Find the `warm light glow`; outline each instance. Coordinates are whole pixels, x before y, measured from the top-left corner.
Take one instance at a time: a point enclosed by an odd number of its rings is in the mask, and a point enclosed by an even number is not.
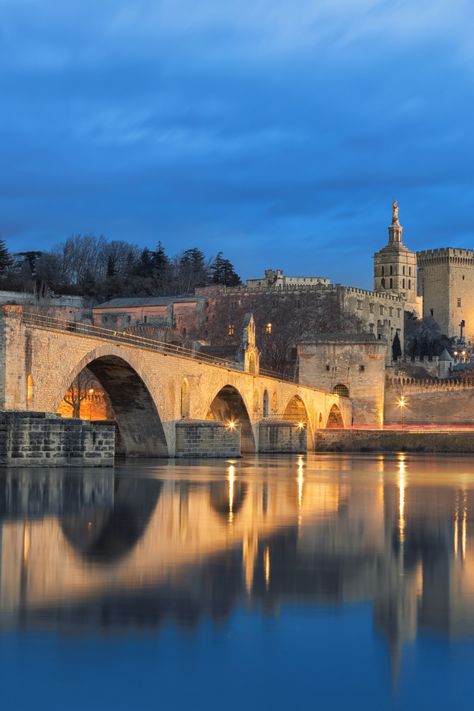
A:
[[[272,332],[272,323],[267,323],[265,326],[265,333],[267,334],[271,334]]]
[[[301,421],[297,423],[298,430],[299,428],[300,430],[304,429],[305,425],[305,423]]]
[[[95,391],[93,387],[89,388],[88,393],[90,397],[92,397]]]
[[[264,569],[265,583],[266,589],[268,589],[270,581],[270,554],[269,547],[267,546],[264,551]]]
[[[233,513],[234,491],[234,485],[236,476],[235,475],[235,466],[231,464],[228,468],[228,493],[229,509],[228,520],[231,524],[233,520]]]
[[[304,480],[303,461],[303,457],[299,455],[298,460],[298,474],[297,478],[298,490],[298,525],[300,525],[302,521],[302,514],[301,516],[303,494]]]
[[[401,396],[397,402],[398,407],[399,407],[402,409],[406,407],[408,405],[404,396]]]
[[[235,430],[237,425],[236,421],[232,420],[229,420],[226,425],[226,427],[230,430]]]
[[[406,486],[405,471],[406,473],[405,455],[401,454],[399,457],[399,533],[400,543],[403,545],[405,538],[405,492]]]

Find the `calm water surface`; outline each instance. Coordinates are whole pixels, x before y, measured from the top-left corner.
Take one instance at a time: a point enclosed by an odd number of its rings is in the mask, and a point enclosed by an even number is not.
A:
[[[0,672],[2,709],[226,709],[472,709],[474,702],[474,458],[397,455],[378,456],[314,455],[192,463],[139,462],[107,471],[1,470],[0,477]]]

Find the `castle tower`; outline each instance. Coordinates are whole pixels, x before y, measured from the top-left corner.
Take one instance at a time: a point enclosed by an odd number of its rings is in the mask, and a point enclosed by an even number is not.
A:
[[[398,204],[395,200],[392,207],[392,222],[388,229],[389,235],[389,241],[387,245],[374,255],[374,291],[392,293],[403,297],[408,303],[407,307],[418,311],[417,304],[417,258],[415,253],[410,251],[402,242],[403,228],[399,222],[398,211]]]

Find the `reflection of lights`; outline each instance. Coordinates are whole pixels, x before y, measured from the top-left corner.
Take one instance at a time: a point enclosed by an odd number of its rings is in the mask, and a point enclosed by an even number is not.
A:
[[[406,483],[405,474],[406,466],[403,460],[399,462],[399,529],[399,533],[400,543],[403,544],[405,539],[405,495]]]
[[[466,543],[467,521],[467,495],[464,491],[463,502],[463,512],[461,532],[461,551],[462,559],[465,560],[466,550]]]
[[[228,490],[229,510],[228,519],[230,524],[233,520],[233,510],[234,496],[235,472],[235,466],[231,464],[228,468]]]
[[[298,474],[297,478],[298,490],[298,524],[301,524],[301,513],[303,494],[304,478],[303,461],[303,457],[299,455],[298,460]]]
[[[29,525],[25,525],[24,529],[23,538],[23,562],[27,562],[29,556],[30,544],[30,529]]]
[[[265,584],[267,589],[268,589],[270,581],[270,554],[269,547],[267,546],[264,551],[264,568]]]
[[[235,430],[237,425],[236,421],[232,420],[228,420],[226,426],[229,430]]]

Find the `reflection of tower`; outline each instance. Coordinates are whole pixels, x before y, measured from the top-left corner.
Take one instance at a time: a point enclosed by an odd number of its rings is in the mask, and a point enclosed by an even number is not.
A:
[[[243,538],[242,549],[242,560],[245,583],[247,593],[250,594],[252,589],[255,565],[258,551],[258,535],[252,531],[247,531]]]

